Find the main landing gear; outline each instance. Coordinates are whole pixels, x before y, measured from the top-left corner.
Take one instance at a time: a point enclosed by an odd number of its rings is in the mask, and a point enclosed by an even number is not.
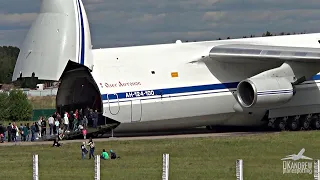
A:
[[[268,124],[268,126],[272,128],[273,129],[283,131],[287,130],[291,131],[308,130],[319,130],[320,128],[320,114],[316,113],[318,114],[308,114],[304,115],[290,116],[274,118],[270,118]]]

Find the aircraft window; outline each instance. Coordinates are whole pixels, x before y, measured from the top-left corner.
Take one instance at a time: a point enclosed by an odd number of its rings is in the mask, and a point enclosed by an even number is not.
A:
[[[151,71],[152,74],[155,74],[155,71]]]
[[[308,54],[305,52],[297,52],[296,51],[295,56],[306,56]]]
[[[320,43],[320,40],[318,40],[318,43]]]
[[[267,53],[265,54],[270,55],[280,55],[281,52],[279,51],[267,51]]]

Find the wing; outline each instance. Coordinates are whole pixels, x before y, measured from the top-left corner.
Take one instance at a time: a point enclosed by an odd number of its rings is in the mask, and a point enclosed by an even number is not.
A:
[[[210,60],[215,60],[223,62],[249,63],[259,63],[262,61],[277,61],[281,62],[286,61],[311,62],[315,63],[316,62],[320,63],[320,48],[297,47],[277,46],[264,45],[246,44],[228,44],[224,45],[218,45],[212,48],[209,53]]]
[[[290,157],[286,157],[288,158],[283,158],[280,160],[292,160],[294,158]]]
[[[294,155],[293,153],[293,155],[289,155],[284,158],[280,159],[283,160],[287,160],[291,159],[292,160]]]

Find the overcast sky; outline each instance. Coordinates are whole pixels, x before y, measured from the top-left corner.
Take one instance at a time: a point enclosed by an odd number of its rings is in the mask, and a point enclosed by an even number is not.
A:
[[[320,32],[320,0],[157,0],[140,0],[136,1],[124,0],[84,0],[84,5],[87,12],[90,24],[93,47],[105,47],[126,46],[147,44],[170,43],[178,39],[185,41],[213,40],[218,38],[235,37],[240,37],[252,34],[259,35],[268,30],[272,32],[301,32],[305,31],[309,33]],[[0,0],[0,45],[9,45],[20,46],[32,22],[35,18],[40,6],[40,0]]]

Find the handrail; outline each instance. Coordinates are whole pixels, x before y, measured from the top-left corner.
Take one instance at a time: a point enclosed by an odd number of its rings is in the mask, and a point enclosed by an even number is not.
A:
[[[120,104],[119,100],[118,95],[119,94],[115,93],[112,95],[116,95],[118,102],[118,109],[117,113],[113,114],[111,110],[111,108],[109,100],[109,94],[107,94],[107,98],[109,107],[109,110],[112,115],[117,115],[119,113],[120,109]]]

